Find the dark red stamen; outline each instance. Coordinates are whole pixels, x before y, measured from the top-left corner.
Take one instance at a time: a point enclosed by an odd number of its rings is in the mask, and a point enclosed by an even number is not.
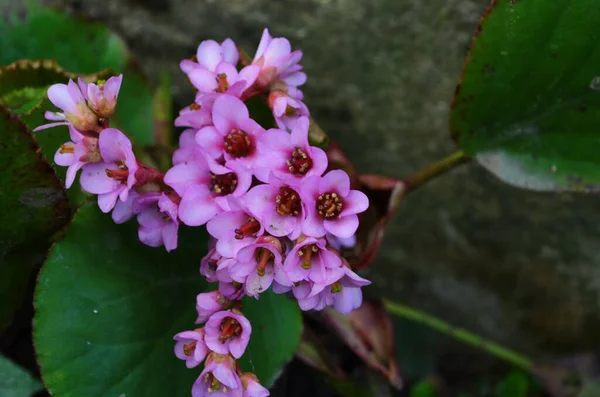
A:
[[[211,173],[211,191],[219,195],[227,195],[233,193],[238,183],[236,173],[230,173],[219,175]]]
[[[224,138],[225,147],[225,151],[229,154],[236,158],[248,156],[252,151],[253,147],[252,142],[250,138],[247,133],[241,130],[237,129],[232,129],[230,133]]]
[[[235,229],[235,238],[239,240],[249,236],[256,236],[256,235],[260,229],[260,224],[254,217],[249,217],[245,224],[241,225],[239,229]]]
[[[224,344],[228,340],[236,337],[240,335],[242,331],[242,328],[239,322],[235,319],[231,317],[228,317],[221,321],[220,328],[221,333],[219,337],[219,341]]]
[[[120,182],[124,183],[127,181],[129,174],[129,170],[127,169],[119,169],[115,170],[111,169],[106,169],[105,173],[108,177],[116,180]]]
[[[289,172],[295,175],[304,175],[312,168],[313,164],[312,160],[304,150],[300,148],[295,148],[290,157],[286,162],[288,167]]]
[[[217,83],[218,85],[216,89],[216,92],[221,93],[225,93],[229,88],[229,84],[227,80],[227,76],[225,73],[221,73],[217,75]]]
[[[341,198],[338,194],[332,192],[319,195],[316,202],[316,207],[319,214],[323,219],[329,219],[334,218],[339,216],[343,208],[343,202]]]
[[[259,276],[264,276],[265,274],[266,266],[268,262],[273,256],[272,252],[269,250],[265,248],[258,248],[255,253],[256,256],[259,263],[257,267],[257,272]]]
[[[298,251],[298,255],[302,257],[302,267],[307,270],[311,268],[312,264],[312,256],[313,254],[318,252],[318,248],[315,244],[310,244],[303,247]]]
[[[197,341],[193,341],[193,342],[184,345],[183,348],[184,354],[187,356],[191,356],[195,349],[197,344]]]
[[[297,216],[301,211],[301,201],[298,193],[294,190],[288,187],[281,187],[278,194],[275,199],[276,203],[276,212],[280,215],[286,215]]]

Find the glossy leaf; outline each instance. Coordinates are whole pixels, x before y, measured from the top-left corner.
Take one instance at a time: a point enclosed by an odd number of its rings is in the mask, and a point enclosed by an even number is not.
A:
[[[600,187],[600,110],[600,36],[598,28],[600,17],[600,3],[594,0],[571,0],[567,2],[540,0],[495,0],[481,22],[465,65],[463,78],[456,91],[451,118],[451,132],[461,148],[499,178],[513,185],[536,190],[556,190],[599,191]]]
[[[53,246],[39,276],[35,299],[34,338],[37,356],[45,383],[54,397],[142,395],[147,396],[189,396],[191,387],[200,370],[189,370],[173,354],[173,335],[180,331],[194,328],[196,295],[208,288],[198,271],[199,262],[206,250],[206,235],[199,229],[182,229],[178,250],[169,254],[162,248],[147,247],[138,241],[136,222],[120,225],[114,224],[110,216],[101,213],[95,202],[84,205],[75,216],[63,239]]]
[[[515,370],[511,372],[496,386],[495,391],[495,397],[528,397],[529,384],[530,382],[528,378],[523,372]]]
[[[43,389],[42,384],[36,380],[27,372],[8,359],[0,355],[0,394],[3,397],[30,397],[35,393]]]
[[[242,371],[255,373],[261,382],[267,387],[272,386],[286,363],[291,360],[300,341],[302,330],[302,316],[296,302],[284,295],[275,295],[271,290],[261,294],[259,301],[248,297],[243,300],[243,313],[251,322],[253,331],[249,346],[245,354],[240,360]]]
[[[0,304],[0,331],[7,325],[16,309],[20,306],[28,285],[31,273],[36,267],[40,265],[49,246],[52,235],[67,222],[70,216],[70,208],[65,191],[52,169],[39,153],[39,148],[25,125],[5,109],[0,107],[0,175],[0,208],[2,208],[2,222],[0,222]]]

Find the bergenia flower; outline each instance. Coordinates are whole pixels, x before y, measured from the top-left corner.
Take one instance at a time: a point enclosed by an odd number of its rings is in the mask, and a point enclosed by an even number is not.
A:
[[[245,295],[246,297],[246,292],[243,284],[232,280],[233,281],[227,282],[223,281],[219,282],[219,291],[222,295],[231,300],[241,300]]]
[[[204,369],[200,376],[193,385],[192,392],[192,397],[243,397],[243,391],[241,381],[236,372],[235,365],[235,360],[230,356],[211,352],[208,356],[205,363]]]
[[[94,111],[100,118],[109,118],[114,113],[117,103],[117,98],[123,78],[123,74],[109,78],[106,82],[102,81],[98,81],[97,84],[89,83],[85,83],[80,77],[78,80],[78,85],[87,102],[88,107]]]
[[[208,349],[205,342],[205,329],[197,329],[197,330],[181,332],[175,335],[173,339],[177,342],[174,348],[174,352],[177,358],[186,361],[187,368],[194,368],[203,362],[208,352]]]
[[[268,100],[269,105],[272,110],[277,124],[280,129],[288,131],[292,131],[300,117],[309,117],[309,111],[306,105],[302,102],[303,96],[302,92],[298,89],[294,87],[287,87],[284,89],[277,89],[270,92]]]
[[[212,94],[203,94],[199,93],[196,97],[195,101],[189,106],[184,108],[180,111],[179,115],[175,120],[175,126],[182,127],[189,127],[196,130],[208,125],[212,124],[212,107],[217,97],[221,95],[216,93]]]
[[[253,169],[257,178],[263,182],[268,183],[271,172],[281,179],[294,181],[290,183],[296,183],[305,177],[322,175],[328,165],[326,153],[319,148],[310,146],[308,139],[309,120],[305,117],[300,117],[295,124],[291,134],[278,129],[270,129],[260,136],[258,140],[258,149],[261,155],[254,163]]]
[[[98,116],[86,105],[86,100],[77,84],[71,80],[66,84],[55,84],[49,87],[47,93],[48,97],[53,104],[62,110],[62,112],[51,112],[47,111],[45,114],[45,119],[56,122],[40,126],[34,129],[34,132],[60,125],[67,125],[71,124],[74,128],[83,133],[98,133],[104,129],[104,124],[100,122]]]
[[[292,52],[290,42],[284,38],[273,38],[269,33],[268,29],[265,28],[252,63],[261,67],[260,73],[257,80],[257,85],[262,88],[266,88],[273,82],[280,80],[291,86],[301,86],[306,80],[306,74],[299,71],[303,68],[298,63],[302,57],[302,52],[298,50]]]
[[[243,68],[238,72],[235,66],[226,62],[221,62],[216,66],[214,71],[201,68],[196,68],[187,73],[191,82],[202,94],[223,93],[236,97],[240,97],[256,80],[260,71],[260,67],[256,65],[249,65]]]
[[[225,309],[231,302],[218,291],[211,291],[213,292],[200,293],[197,297],[196,304],[196,308],[198,315],[196,320],[196,324],[201,324],[208,320],[213,314]]]
[[[269,184],[259,185],[254,187],[244,196],[243,200],[247,207],[252,212],[271,235],[279,237],[287,236],[291,239],[295,239],[300,236],[302,229],[302,223],[305,218],[306,212],[298,190],[298,186],[291,185],[284,180],[279,178],[272,174],[269,178]]]
[[[198,148],[195,137],[197,131],[193,129],[188,129],[183,131],[179,137],[179,144],[178,148],[174,151],[172,159],[173,165],[175,165],[186,162],[194,161],[196,149]]]
[[[87,192],[98,195],[98,203],[101,210],[106,213],[113,209],[118,198],[125,202],[128,198],[129,190],[132,189],[136,182],[135,174],[138,168],[138,165],[132,150],[132,146],[129,140],[123,133],[116,129],[112,128],[107,128],[100,134],[99,143],[100,153],[104,162],[87,164],[83,167],[83,171],[80,180],[82,188]]]
[[[333,306],[335,310],[343,314],[347,314],[358,307],[362,304],[362,287],[370,284],[371,282],[359,276],[355,273],[346,265],[342,267],[343,273],[339,274],[334,272],[330,273],[330,278],[325,284],[313,284],[311,292],[307,299],[318,297],[320,302],[313,309],[320,310],[327,306]]]
[[[210,350],[220,354],[231,354],[234,358],[239,359],[244,353],[249,342],[252,331],[251,325],[247,318],[242,315],[243,314],[234,309],[231,310],[218,312],[210,316],[205,326],[206,332],[205,340]]]
[[[245,373],[240,376],[243,388],[243,397],[265,397],[270,395],[269,391],[259,383],[259,381],[255,374],[251,373]]]
[[[210,71],[214,71],[219,63],[225,62],[235,66],[238,62],[239,58],[239,53],[235,44],[232,39],[226,39],[220,44],[213,40],[206,40],[200,43],[197,50],[196,57],[197,62],[186,60],[181,61],[180,66],[182,71],[187,74],[193,70],[198,69],[205,69]]]
[[[98,145],[98,138],[94,137],[85,136],[78,131],[70,124],[68,126],[71,140],[61,145],[55,154],[54,158],[54,162],[59,165],[68,167],[66,175],[65,185],[68,189],[73,183],[77,173],[85,164],[98,162],[102,161],[101,155]]]
[[[221,95],[216,100],[212,109],[212,119],[215,126],[208,126],[199,130],[196,135],[196,142],[209,154],[215,159],[224,156],[226,161],[235,160],[249,169],[259,156],[257,148],[257,138],[265,133],[264,129],[257,123],[249,117],[249,113],[245,104],[239,99],[229,95]]]
[[[247,295],[256,297],[262,292],[268,289],[275,280],[284,285],[290,283],[282,268],[282,249],[281,244],[277,238],[270,236],[262,236],[257,239],[255,243],[247,246],[239,250],[235,258],[235,262],[229,266],[229,273],[232,279],[240,283],[244,283]]]
[[[342,261],[338,254],[326,248],[326,241],[323,237],[319,239],[308,237],[301,242],[297,242],[293,249],[289,252],[285,260],[283,267],[290,280],[296,282],[306,280],[319,284],[323,284],[327,282],[328,278],[328,273],[332,269],[338,269],[342,267]]]
[[[137,218],[140,225],[138,232],[138,236],[141,242],[152,247],[158,247],[164,245],[166,250],[169,252],[177,248],[177,239],[179,223],[177,215],[178,211],[177,196],[173,194],[169,195],[164,193],[157,193],[147,194],[137,199],[138,205],[144,206]]]
[[[229,209],[228,196],[241,197],[249,189],[252,179],[252,175],[244,166],[236,162],[229,162],[224,166],[219,164],[199,148],[195,153],[194,160],[181,163],[176,165],[167,172],[164,178],[164,182],[175,190],[178,195],[182,198],[179,207],[179,219],[188,226],[199,226],[205,224],[217,214]]]
[[[307,217],[303,224],[303,234],[314,237],[321,237],[328,233],[340,238],[348,238],[355,234],[359,223],[357,214],[365,211],[369,204],[367,196],[358,190],[351,190],[349,176],[342,170],[332,170],[322,177],[312,176],[305,179],[302,183],[300,190],[300,194],[307,210]]]
[[[230,211],[223,212],[217,215],[207,223],[207,231],[217,240],[216,247],[216,251],[220,254],[227,257],[234,257],[240,249],[255,242],[257,237],[263,235],[264,231],[262,224],[252,212],[247,209],[242,207],[238,201],[233,198],[229,200]]]

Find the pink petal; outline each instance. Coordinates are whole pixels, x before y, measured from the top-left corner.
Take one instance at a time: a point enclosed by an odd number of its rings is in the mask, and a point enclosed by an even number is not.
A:
[[[227,366],[223,364],[217,366],[212,372],[215,377],[224,385],[228,387],[233,389],[237,387],[237,376],[233,370]]]
[[[56,152],[54,158],[54,162],[61,166],[69,166],[76,161],[75,152],[62,152],[62,148],[59,148]],[[72,142],[67,142],[62,146],[71,147],[74,149],[75,144]]]
[[[200,65],[199,64],[188,59],[185,59],[180,62],[180,68],[183,72],[187,74],[196,68],[200,67]]]
[[[313,161],[313,166],[309,172],[309,175],[314,175],[321,176],[326,170],[328,165],[328,161],[326,153],[322,149],[315,147],[310,147],[310,154]]]
[[[44,113],[44,117],[46,120],[55,121],[65,121],[66,119],[64,114],[60,112],[53,112],[47,111]]]
[[[55,84],[50,86],[47,92],[48,97],[53,104],[57,107],[61,109],[65,112],[76,114],[77,112],[77,106],[74,98],[72,98],[69,92],[67,85],[63,84]]]
[[[255,296],[267,290],[271,285],[273,281],[274,277],[274,270],[272,265],[266,265],[265,272],[264,276],[260,276],[256,270],[254,270],[247,276],[245,288],[248,295]]]
[[[183,196],[188,188],[200,182],[204,177],[208,178],[208,172],[204,169],[195,161],[191,161],[178,164],[171,168],[165,175],[164,182],[171,187],[181,196]]]
[[[282,66],[281,62],[283,58],[289,55],[291,51],[291,47],[290,43],[287,39],[283,38],[274,38],[270,43],[264,54],[265,60],[265,64],[270,65],[278,66]]]
[[[138,236],[141,242],[149,246],[154,247],[158,247],[163,245],[162,232],[160,227],[147,227],[141,226],[138,231]]]
[[[239,55],[237,48],[233,40],[228,38],[222,42],[221,46],[222,56],[222,60],[231,64],[235,65],[238,63]]]
[[[335,297],[334,304],[335,310],[343,314],[348,314],[353,310],[359,307],[362,303],[362,292],[360,288],[352,288],[344,287],[341,292],[338,292]]]
[[[293,86],[298,86],[303,85],[306,81],[307,79],[307,75],[303,72],[295,72],[285,77],[283,80],[286,84]]]
[[[325,220],[323,223],[326,230],[330,233],[338,237],[343,238],[348,238],[355,234],[359,224],[359,221],[357,215],[351,214],[352,215],[343,216],[335,220]]]
[[[343,209],[340,215],[343,217],[350,214],[354,214],[361,213],[367,210],[369,206],[369,201],[367,196],[363,192],[356,190],[350,190],[348,194],[343,199]]]
[[[196,88],[202,92],[213,92],[218,86],[217,80],[217,76],[214,72],[204,69],[197,68],[189,72],[188,76],[191,82]]]
[[[229,350],[234,358],[239,359],[244,353],[246,349],[249,342],[249,338],[244,336],[245,333],[241,333],[243,334],[239,337],[233,340],[229,343]]]
[[[245,81],[246,83],[244,89],[250,87],[257,79],[261,69],[259,65],[248,65],[242,69],[239,73],[237,77],[237,81]]]
[[[270,35],[267,27],[263,31],[255,56],[253,62],[257,61],[260,57],[262,57],[272,39],[271,35]]]
[[[303,232],[305,235],[313,237],[323,237],[326,233],[326,229],[324,226],[324,221],[321,219],[316,210],[310,208],[307,212],[307,216],[302,224]]]
[[[103,163],[94,163],[92,164],[86,164],[83,169],[80,179],[80,182],[83,190],[93,194],[103,194],[112,192],[118,189],[121,183],[111,178],[106,175],[106,169],[115,167],[114,165]]]
[[[203,66],[210,71],[213,72],[215,68],[222,58],[221,50],[221,46],[217,42],[213,40],[207,40],[202,42],[199,46],[197,50],[197,59],[199,64]]]
[[[101,154],[104,161],[108,163],[118,162],[126,160],[128,156],[133,156],[131,141],[120,131],[113,128],[107,128],[102,131],[99,138],[99,145]]]
[[[238,122],[249,117],[248,109],[243,102],[239,99],[229,95],[223,95],[216,99],[213,108],[213,122],[216,128],[224,135],[228,134],[232,129],[237,127]]]
[[[123,75],[110,77],[104,86],[104,95],[109,102],[117,98],[122,83]]]
[[[125,187],[122,187],[111,192],[103,194],[98,194],[98,205],[102,212],[107,213],[111,211],[114,207],[116,203],[118,197],[121,191]]]
[[[69,125],[69,123],[67,122],[56,122],[58,123],[53,123],[45,124],[37,127],[32,131],[35,132],[46,129],[56,127],[54,126]]]
[[[217,130],[214,126],[208,126],[201,129],[196,133],[195,138],[196,143],[202,147],[210,156],[216,159],[223,155],[224,147],[224,135]]]
[[[332,170],[323,176],[319,184],[319,192],[323,193],[328,192],[336,192],[339,196],[343,197],[347,196],[350,190],[350,180],[348,175],[345,171],[341,170]]]
[[[308,141],[308,131],[310,122],[308,118],[303,116],[298,119],[293,130],[291,134],[291,140],[292,146],[303,148],[307,147]]]
[[[65,186],[67,189],[71,187],[73,182],[74,182],[77,172],[82,168],[85,163],[77,161],[76,162],[69,166],[67,170],[65,184]]]
[[[211,193],[206,186],[194,185],[188,188],[182,198],[179,208],[179,217],[183,223],[189,226],[199,226],[205,224],[219,212],[219,208],[214,201]]]
[[[246,222],[249,216],[242,211],[233,211],[231,212],[225,212],[215,216],[212,220],[207,223],[207,232],[217,239],[231,239],[235,238],[235,230]]]

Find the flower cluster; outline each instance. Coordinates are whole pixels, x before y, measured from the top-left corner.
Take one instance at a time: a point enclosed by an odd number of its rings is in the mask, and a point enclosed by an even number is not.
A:
[[[309,142],[310,118],[299,87],[307,80],[300,63],[302,52],[292,51],[288,39],[271,37],[266,28],[253,60],[242,57],[231,38],[219,43],[212,40],[201,42],[194,58],[180,62],[180,67],[197,90],[194,102],[179,113],[174,125],[184,128],[173,156],[173,166],[164,174],[136,159],[130,140],[120,131],[108,126],[115,109],[122,76],[112,77],[107,82],[55,84],[48,91],[49,98],[62,112],[45,114],[53,123],[41,126],[37,130],[59,125],[68,125],[71,140],[60,146],[55,156],[55,163],[68,167],[66,184],[69,188],[81,168],[81,189],[98,196],[99,208],[106,213],[112,211],[113,220],[118,224],[137,216],[140,240],[151,247],[164,245],[168,252],[176,248],[179,224],[205,226],[212,237],[208,254],[200,261],[200,272],[210,282],[218,282],[218,291],[200,294],[197,301],[198,323],[204,327],[176,334],[175,354],[191,368],[204,363],[204,369],[192,389],[192,396],[229,396],[256,397],[269,395],[252,373],[243,373],[235,361],[244,354],[252,329],[250,323],[240,310],[243,296],[256,297],[271,287],[275,293],[288,293],[296,299],[303,311],[331,306],[345,314],[361,305],[362,299],[361,287],[370,283],[352,271],[337,250],[352,241],[359,225],[358,214],[368,209],[368,199],[361,191],[351,189],[349,176],[343,170],[329,170],[326,153]],[[265,129],[251,117],[245,101],[254,96],[262,97],[271,110],[277,128]]]

